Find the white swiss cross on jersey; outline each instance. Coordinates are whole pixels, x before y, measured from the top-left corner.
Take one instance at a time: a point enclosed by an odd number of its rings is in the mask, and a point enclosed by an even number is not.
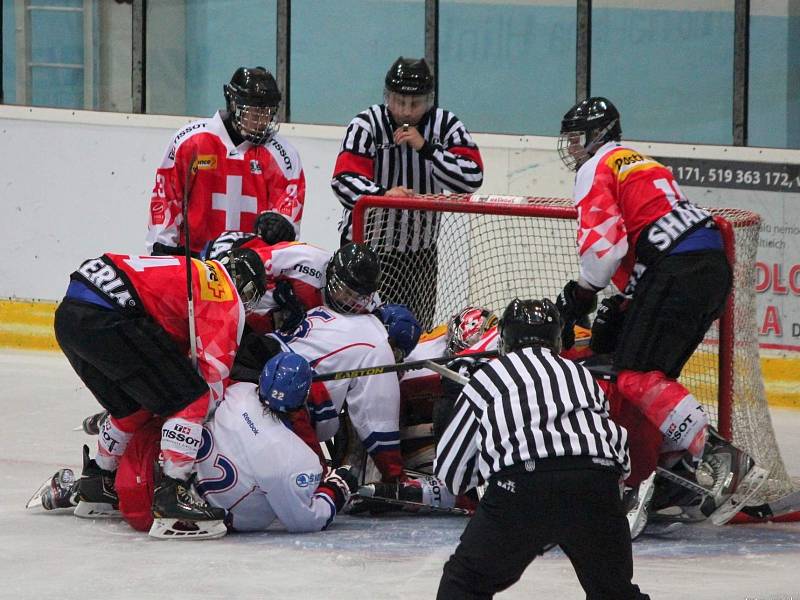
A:
[[[247,196],[242,193],[242,178],[239,176],[228,176],[226,179],[226,189],[224,193],[212,193],[212,209],[219,210],[225,213],[225,229],[237,231],[241,229],[242,213],[250,213],[253,215],[257,215],[257,198],[254,196]]]

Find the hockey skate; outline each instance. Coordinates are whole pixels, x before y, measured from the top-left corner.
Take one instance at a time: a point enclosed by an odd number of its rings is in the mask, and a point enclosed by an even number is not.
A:
[[[81,430],[88,435],[98,435],[103,423],[110,414],[106,411],[102,411],[84,418],[84,419],[80,427],[77,427],[73,430],[78,431]]]
[[[47,511],[66,508],[74,508],[77,503],[77,484],[74,473],[70,468],[62,468],[40,486],[26,504],[26,509],[42,509]]]
[[[74,515],[83,518],[117,518],[121,516],[118,509],[118,498],[115,486],[115,472],[103,470],[97,464],[94,459],[89,459],[89,446],[83,445],[83,463],[82,476],[76,483],[76,496],[77,504]]]
[[[713,511],[707,512],[712,507],[706,503],[701,509],[715,525],[723,525],[732,519],[758,491],[767,479],[767,470],[755,464],[750,456],[723,438],[713,429],[709,427],[709,437],[703,459],[697,471],[706,470],[713,479],[710,495],[713,501]]]
[[[149,532],[150,536],[163,539],[210,539],[222,537],[228,532],[224,522],[225,509],[209,506],[196,492],[191,483],[164,475],[155,490],[152,507],[154,521]]]
[[[767,479],[767,470],[755,464],[750,456],[723,438],[710,427],[709,436],[701,462],[696,466],[685,458],[670,470],[658,467],[659,481],[653,501],[654,508],[663,517],[678,522],[696,522],[708,518],[716,525],[723,525],[732,519],[758,491]]]
[[[626,492],[626,496],[625,500],[629,508],[627,516],[632,541],[638,538],[644,530],[647,525],[651,501],[653,495],[655,482],[655,471],[651,475],[640,483],[637,489]]]

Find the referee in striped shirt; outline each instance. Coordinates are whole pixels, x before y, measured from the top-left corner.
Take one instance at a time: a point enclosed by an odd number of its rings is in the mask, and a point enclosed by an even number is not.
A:
[[[434,105],[434,78],[425,60],[400,58],[390,68],[385,79],[384,104],[374,104],[356,116],[349,124],[336,162],[331,185],[344,210],[339,226],[342,245],[352,240],[352,210],[360,197],[366,195],[409,197],[420,194],[437,194],[445,192],[472,193],[483,183],[483,165],[479,150],[463,123],[452,113]],[[382,257],[382,285],[380,291],[383,300],[408,305],[425,328],[432,327],[434,306],[420,305],[420,293],[436,279],[436,246],[438,231],[438,216],[429,212],[404,212],[388,210],[378,225],[381,231],[381,247],[375,248]],[[425,273],[416,290],[401,274],[410,270]],[[403,262],[396,277],[392,276],[397,261]]]
[[[609,419],[607,400],[589,372],[581,366],[559,356],[562,322],[556,306],[548,300],[514,300],[507,306],[499,325],[502,356],[476,371],[457,398],[453,416],[437,445],[435,473],[455,495],[488,481],[488,487],[461,538],[461,542],[444,567],[437,599],[487,599],[516,582],[533,559],[556,543],[570,559],[588,600],[649,599],[631,582],[633,573],[630,532],[621,498],[621,481],[630,471],[626,431]]]

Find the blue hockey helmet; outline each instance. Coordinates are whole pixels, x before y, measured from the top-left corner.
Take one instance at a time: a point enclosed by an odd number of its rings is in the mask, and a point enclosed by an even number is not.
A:
[[[377,308],[376,313],[384,324],[392,347],[400,352],[401,356],[395,358],[401,360],[408,356],[417,344],[422,331],[422,327],[410,309],[404,305],[387,303]]]
[[[305,403],[311,384],[312,370],[306,359],[297,354],[289,352],[280,352],[268,360],[260,373],[258,391],[261,402],[272,411],[280,413],[287,413],[302,407]]]

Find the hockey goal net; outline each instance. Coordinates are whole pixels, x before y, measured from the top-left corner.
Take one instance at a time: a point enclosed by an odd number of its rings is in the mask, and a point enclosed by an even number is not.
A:
[[[430,195],[411,198],[361,197],[353,214],[354,240],[366,242],[380,254],[382,270],[381,295],[384,301],[405,303],[413,310],[426,330],[448,320],[450,316],[469,304],[483,306],[499,314],[512,298],[555,298],[566,282],[579,273],[576,249],[576,212],[570,200],[559,198],[474,195]],[[771,472],[758,503],[780,498],[794,490],[794,484],[788,477],[776,442],[761,376],[755,312],[755,265],[760,217],[750,211],[726,209],[710,209],[719,219],[729,258],[734,268],[734,287],[724,315],[714,324],[684,370],[680,380],[700,399],[717,429]]]

